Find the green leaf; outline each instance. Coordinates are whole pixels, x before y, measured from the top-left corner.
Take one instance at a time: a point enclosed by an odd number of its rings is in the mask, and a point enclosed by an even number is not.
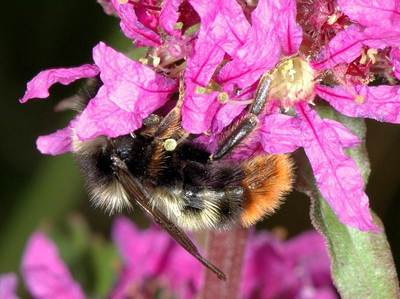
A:
[[[383,229],[381,233],[362,232],[341,223],[321,195],[316,187],[310,166],[304,159],[298,164],[299,174],[297,188],[308,195],[312,199],[311,212],[311,217],[314,227],[323,235],[326,240],[331,261],[332,274],[334,282],[342,298],[347,299],[367,299],[400,298],[400,293],[397,276],[390,248],[381,222],[377,216],[373,214],[374,222]],[[369,162],[365,145],[365,137],[366,129],[363,120],[349,118],[339,115],[331,109],[326,107],[318,107],[321,117],[333,119],[342,123],[363,141],[359,146],[348,150],[348,154],[355,160],[366,182],[370,172]]]

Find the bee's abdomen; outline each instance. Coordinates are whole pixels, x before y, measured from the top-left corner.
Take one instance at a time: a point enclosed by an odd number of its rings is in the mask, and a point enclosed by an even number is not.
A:
[[[242,167],[245,173],[245,177],[242,181],[241,185],[243,186],[245,194],[244,208],[241,217],[241,222],[243,226],[247,227],[255,223],[261,219],[266,215],[270,214],[279,206],[284,195],[292,189],[293,179],[293,163],[288,155],[280,154],[282,155],[268,155],[258,156],[250,160],[243,162]]]
[[[166,211],[167,216],[178,225],[189,230],[212,229],[221,229],[228,228],[232,223],[236,222],[241,216],[244,197],[244,191],[242,187],[231,187],[219,190],[215,190],[197,186],[187,186],[183,188],[173,188],[157,187],[154,193],[153,204]]]

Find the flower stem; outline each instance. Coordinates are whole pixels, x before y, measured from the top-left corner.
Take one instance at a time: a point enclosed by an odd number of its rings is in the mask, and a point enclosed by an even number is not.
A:
[[[236,227],[229,231],[223,232],[213,232],[211,231],[207,233],[206,252],[208,259],[216,264],[225,274],[228,280],[224,281],[220,280],[215,274],[210,271],[205,271],[204,287],[199,298],[206,299],[235,299],[239,297],[241,276],[241,272],[246,243],[248,234],[248,230],[241,227]]]

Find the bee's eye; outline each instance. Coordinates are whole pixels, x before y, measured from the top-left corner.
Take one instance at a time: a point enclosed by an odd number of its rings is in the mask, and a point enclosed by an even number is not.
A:
[[[131,151],[128,149],[121,149],[123,150],[118,150],[118,155],[121,159],[121,160],[125,161],[129,160],[129,159],[131,155]]]
[[[97,161],[96,165],[99,172],[104,175],[109,175],[111,174],[113,170],[112,169],[113,162],[112,162],[110,154],[106,152],[104,152],[99,155],[96,161]]]

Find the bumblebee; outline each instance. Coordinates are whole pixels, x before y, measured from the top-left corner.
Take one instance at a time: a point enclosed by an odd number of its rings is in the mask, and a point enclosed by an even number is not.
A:
[[[179,103],[164,117],[152,115],[145,120],[142,128],[130,134],[115,138],[99,137],[93,140],[82,142],[77,140],[74,144],[74,152],[79,165],[86,179],[88,189],[94,204],[102,207],[111,212],[118,211],[135,203],[147,213],[193,256],[223,279],[225,274],[200,255],[196,247],[182,230],[225,229],[237,224],[247,227],[255,223],[274,210],[280,203],[283,196],[291,190],[293,177],[291,158],[286,155],[258,155],[241,162],[229,159],[229,154],[253,131],[257,124],[257,116],[261,111],[265,102],[265,94],[270,84],[270,78],[263,78],[257,91],[255,100],[243,118],[231,126],[213,155],[209,152],[181,127],[180,107],[183,97],[183,88],[181,83]]]

